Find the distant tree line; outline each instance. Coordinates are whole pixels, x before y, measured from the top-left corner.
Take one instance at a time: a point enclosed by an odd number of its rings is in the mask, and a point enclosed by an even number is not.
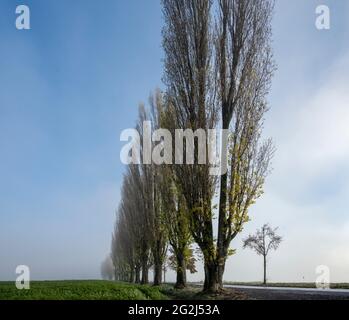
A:
[[[182,289],[186,284],[186,271],[188,267],[193,273],[195,269],[195,260],[191,246],[193,240],[190,232],[189,223],[185,198],[176,185],[173,166],[150,164],[143,164],[139,165],[129,165],[125,174],[121,194],[121,198],[112,240],[111,256],[115,267],[115,279],[120,280],[145,284],[149,283],[148,274],[151,267],[154,275],[153,284],[157,285],[161,284],[163,268],[168,252],[171,253],[170,264],[177,272],[177,287]],[[138,132],[143,133],[143,125],[145,121],[150,121],[154,129],[166,126],[170,114],[167,109],[163,95],[158,89],[149,100],[151,108],[148,112],[144,105],[140,105],[137,126]],[[141,134],[141,140],[145,138]]]
[[[262,194],[265,180],[270,171],[270,163],[274,150],[271,140],[262,141],[261,137],[265,115],[268,110],[267,99],[275,66],[271,46],[271,22],[274,4],[272,0],[162,0],[164,21],[163,36],[165,93],[158,90],[149,98],[149,109],[140,104],[136,129],[140,134],[140,146],[143,147],[143,123],[150,120],[152,129],[164,128],[173,133],[175,129],[208,130],[218,128],[229,130],[229,138],[221,153],[221,163],[227,162],[228,171],[219,177],[210,175],[211,164],[201,164],[196,153],[193,165],[140,164],[128,166],[124,178],[120,202],[111,245],[111,257],[114,267],[114,279],[145,284],[149,282],[149,271],[152,267],[154,285],[161,285],[163,268],[169,249],[171,253],[171,262],[177,273],[176,288],[186,287],[186,273],[188,268],[193,268],[193,243],[199,247],[203,261],[205,274],[204,291],[216,292],[222,289],[226,261],[233,252],[230,248],[232,240],[242,231],[245,223],[249,221],[249,209]],[[153,148],[160,145],[162,141],[152,144]],[[193,144],[198,150],[198,140]],[[217,217],[218,229],[214,221]]]

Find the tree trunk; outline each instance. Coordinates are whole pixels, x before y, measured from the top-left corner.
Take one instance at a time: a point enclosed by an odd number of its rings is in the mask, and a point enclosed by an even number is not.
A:
[[[226,242],[227,232],[227,227],[228,227],[226,219],[227,201],[228,174],[226,173],[221,176],[220,185],[219,211],[218,235],[217,242],[217,251],[218,255],[217,259],[218,263],[218,284],[220,289],[223,289],[223,277],[225,269],[225,265],[228,251]],[[221,157],[221,166],[224,162],[227,166],[227,146],[222,146]],[[229,123],[230,121],[228,115],[223,113],[222,115],[223,121],[223,129],[229,129]],[[229,242],[228,245],[229,248]]]
[[[139,265],[137,265],[135,271],[135,283],[139,284],[141,281],[140,277],[140,273],[141,269]]]
[[[115,281],[118,281],[119,280],[118,277],[117,269],[115,267],[114,269],[114,273]]]
[[[204,283],[204,290],[205,292],[205,288],[209,287],[208,286],[208,276],[207,274],[208,272],[206,264],[204,262],[204,276],[205,274]]]
[[[218,268],[216,264],[211,262],[209,263],[205,263],[205,275],[204,292],[211,293],[216,293],[219,291],[218,276]]]
[[[186,266],[185,259],[183,255],[184,254],[179,254],[176,256],[177,262],[177,276],[175,288],[178,289],[184,289],[186,286]]]
[[[144,285],[149,283],[149,274],[148,276],[149,270],[147,258],[146,261],[144,258],[144,261],[142,263],[142,275],[141,284],[143,284]]]
[[[218,283],[219,289],[223,290],[224,286],[223,285],[223,279],[225,268],[225,261],[219,265],[218,268]]]
[[[267,266],[266,257],[264,254],[264,279],[263,284],[266,285],[267,283]]]
[[[156,286],[157,286],[161,285],[162,281],[162,264],[158,262],[156,262],[154,266],[154,281],[153,285]]]
[[[135,271],[134,267],[131,267],[130,273],[129,280],[130,283],[134,283],[135,277]]]

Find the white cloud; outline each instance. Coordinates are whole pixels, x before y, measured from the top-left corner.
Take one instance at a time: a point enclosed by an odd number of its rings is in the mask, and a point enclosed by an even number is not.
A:
[[[307,177],[320,174],[340,162],[349,158],[349,92],[347,86],[349,79],[349,54],[340,64],[336,65],[334,71],[329,75],[328,79],[322,87],[306,101],[293,101],[295,105],[288,108],[290,110],[295,109],[295,117],[290,122],[286,129],[289,133],[280,150],[281,156],[284,163],[288,169],[300,171]]]

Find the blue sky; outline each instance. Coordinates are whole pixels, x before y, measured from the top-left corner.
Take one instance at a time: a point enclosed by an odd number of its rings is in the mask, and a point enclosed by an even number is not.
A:
[[[13,278],[14,266],[23,263],[31,266],[33,277],[98,277],[100,263],[108,251],[123,169],[119,160],[119,134],[125,128],[134,126],[139,101],[147,98],[151,90],[161,83],[161,13],[158,1],[112,1],[104,0],[102,6],[100,1],[25,1],[31,10],[31,31],[18,31],[14,26],[16,5],[23,2],[0,1],[0,88],[0,146],[1,152],[0,181],[0,279]]]
[[[100,264],[108,252],[123,171],[119,158],[121,131],[134,126],[139,101],[147,101],[150,91],[162,85],[161,8],[158,0],[74,0],[1,0],[0,5],[0,253],[0,280],[13,280],[15,267],[21,263],[30,266],[33,279],[99,278]],[[311,279],[318,264],[329,264],[337,281],[349,281],[345,271],[349,266],[349,258],[341,259],[347,252],[345,247],[349,226],[346,202],[349,193],[348,174],[349,146],[346,126],[349,115],[347,111],[349,70],[349,3],[345,0],[328,1],[322,0],[278,0],[274,20],[274,39],[275,57],[279,67],[270,97],[271,109],[266,121],[266,134],[273,137],[278,149],[274,164],[274,173],[268,181],[265,196],[251,212],[253,221],[247,226],[244,236],[265,222],[280,226],[286,241],[272,260],[271,277],[275,280],[300,280],[304,276]],[[229,262],[227,274],[231,280],[256,280],[260,275],[260,261],[250,252],[240,251],[240,238],[234,244],[239,254]],[[332,16],[331,31],[320,31],[315,28],[315,7],[320,4],[329,4]],[[21,31],[15,29],[15,7],[24,3],[31,8],[31,30]],[[307,250],[299,248],[299,243],[308,242]]]

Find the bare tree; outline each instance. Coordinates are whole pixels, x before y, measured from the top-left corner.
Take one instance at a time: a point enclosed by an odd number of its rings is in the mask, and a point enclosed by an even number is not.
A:
[[[134,270],[135,274],[134,279],[136,283],[141,283],[141,273],[143,260],[148,261],[149,253],[148,244],[149,242],[147,221],[144,212],[141,177],[139,166],[135,165],[130,165],[124,178],[124,184],[122,196],[123,198],[125,214],[127,216],[129,232],[129,241],[132,243],[134,252]],[[146,269],[145,273],[147,273]]]
[[[165,51],[165,75],[164,80],[167,86],[167,94],[169,102],[174,108],[174,124],[177,128],[194,130],[215,128],[220,114],[223,129],[230,130],[229,144],[222,148],[221,159],[223,163],[228,161],[228,172],[221,177],[219,185],[219,203],[218,240],[214,240],[212,199],[216,188],[217,180],[209,176],[209,165],[199,165],[197,159],[193,166],[175,166],[176,182],[180,191],[185,196],[192,236],[199,246],[204,256],[205,278],[204,290],[215,292],[222,288],[223,276],[231,242],[242,230],[243,226],[249,219],[248,213],[251,206],[263,193],[263,187],[273,153],[273,146],[270,140],[260,144],[264,117],[268,109],[266,98],[270,87],[274,66],[270,45],[271,39],[271,20],[273,9],[273,0],[218,0],[218,13],[215,17],[215,29],[212,22],[212,0],[163,0],[163,10],[165,21],[163,46]]]
[[[149,115],[144,105],[142,103],[139,107],[139,114],[136,128],[140,135],[141,157],[141,165],[133,167],[137,167],[137,186],[136,191],[140,198],[140,203],[141,209],[140,214],[145,232],[142,241],[141,257],[142,275],[141,284],[148,284],[149,280],[149,269],[151,266],[152,254],[151,250],[153,238],[152,229],[154,218],[154,200],[153,196],[154,188],[154,166],[146,163],[143,158],[145,142],[146,137],[143,136],[145,122],[150,120]]]
[[[130,246],[131,244],[125,235],[124,231],[127,232],[124,226],[124,222],[122,219],[118,219],[115,224],[114,231],[112,236],[111,253],[111,257],[114,265],[115,281],[121,281],[125,282],[130,281],[130,273],[132,256],[128,255],[130,252]]]
[[[157,165],[153,163],[150,167],[152,182],[144,187],[151,192],[151,198],[150,229],[152,237],[151,241],[152,245],[152,251],[154,266],[154,286],[161,285],[163,272],[162,274],[163,265],[165,262],[168,245],[168,230],[166,226],[167,221],[165,219],[166,211],[165,213],[166,208],[162,199],[163,193],[164,192],[162,182],[168,177],[164,176],[164,165],[158,164]],[[152,94],[149,99],[150,107],[150,118],[153,130],[161,129],[161,118],[165,109],[163,96],[160,90],[158,88],[153,96]],[[162,142],[161,138],[159,142],[153,143],[153,147],[161,147]]]
[[[264,264],[263,263],[264,269],[264,282],[263,280],[264,286],[267,282],[267,257],[271,250],[277,250],[279,246],[282,241],[282,237],[276,234],[278,228],[272,229],[270,225],[266,224],[259,230],[257,230],[256,234],[250,236],[243,241],[244,245],[243,244],[244,249],[249,248],[255,251],[258,255],[262,255]]]
[[[141,283],[140,275],[141,267],[145,265],[142,270],[142,281],[147,284],[150,256],[150,244],[149,229],[144,209],[142,181],[139,166],[134,165],[130,165],[124,177],[119,208],[112,238],[111,255],[115,268],[116,273],[115,277],[117,280]]]
[[[171,258],[176,260],[171,262],[173,269],[177,274],[175,288],[182,289],[186,287],[187,281],[186,273],[188,260],[188,254],[190,251],[190,246],[193,242],[193,238],[191,234],[189,212],[185,196],[182,191],[181,184],[182,179],[177,179],[176,174],[181,174],[186,173],[173,165],[167,165],[161,167],[161,177],[160,184],[162,205],[164,210],[164,223],[167,229],[169,243],[171,247],[170,252],[172,253]],[[164,108],[161,114],[161,127],[167,130],[171,133],[172,137],[176,137],[177,121],[176,110],[172,104],[168,101],[164,104]],[[176,158],[176,145],[172,140],[172,158]]]
[[[218,76],[217,86],[219,90],[218,99],[221,111],[223,129],[230,129],[231,133],[229,144],[222,152],[222,162],[228,157],[228,172],[221,177],[220,190],[218,240],[217,245],[218,276],[219,286],[222,288],[225,265],[228,254],[230,243],[242,229],[245,222],[249,220],[248,213],[250,206],[261,196],[265,179],[273,152],[273,147],[271,139],[259,145],[259,142],[263,126],[264,115],[268,109],[266,98],[269,90],[273,73],[275,67],[270,46],[271,38],[271,20],[273,9],[273,0],[219,0],[219,12],[216,24],[216,68]]]
[[[162,199],[163,175],[164,166],[148,163],[142,159],[140,165],[132,164],[127,167],[127,171],[124,177],[120,204],[112,242],[112,254],[113,260],[120,274],[119,278],[125,279],[125,274],[128,274],[128,281],[145,284],[149,283],[149,270],[153,265],[154,275],[154,285],[160,285],[162,282],[162,268],[166,255],[168,243],[168,230],[165,224],[165,207]],[[147,110],[144,105],[139,105],[139,115],[136,128],[140,136],[141,157],[144,157],[143,148],[145,144],[144,130],[144,125],[150,123],[152,129],[157,129],[160,127],[161,115],[163,111],[163,98],[159,89],[149,98],[150,106],[150,111]],[[160,142],[156,143],[152,142],[151,149],[162,143]],[[139,276],[141,271],[142,277]]]
[[[226,261],[231,252],[230,243],[242,230],[249,217],[249,209],[262,194],[274,150],[271,139],[261,143],[264,116],[268,109],[267,97],[275,67],[270,46],[271,38],[271,20],[273,9],[273,0],[218,0],[217,11],[214,15],[213,0],[162,0],[165,25],[163,32],[163,45],[165,52],[165,68],[164,81],[167,87],[165,96],[158,90],[150,99],[150,112],[141,104],[136,128],[140,134],[141,157],[147,137],[143,136],[144,121],[150,121],[153,130],[164,126],[173,133],[175,129],[190,129],[194,132],[222,127],[230,132],[228,144],[222,147],[221,162],[228,165],[227,173],[219,178],[210,175],[211,164],[202,164],[198,151],[204,146],[207,160],[210,141],[193,138],[191,143],[188,137],[183,138],[184,155],[190,143],[195,146],[194,163],[190,164],[168,166],[149,163],[141,158],[141,165],[130,165],[124,179],[118,220],[115,227],[112,244],[112,256],[118,278],[138,282],[142,271],[141,283],[148,283],[149,268],[154,265],[154,285],[162,283],[162,269],[166,256],[168,240],[176,256],[177,274],[177,285],[183,287],[186,281],[187,255],[192,239],[198,244],[203,256],[205,276],[204,291],[216,292],[222,288]],[[214,231],[215,208],[212,203],[217,190],[219,194],[218,217],[218,231]],[[151,143],[152,149],[162,144],[161,140]]]
[[[211,13],[212,0],[191,1],[187,0],[163,0],[163,12],[165,20],[165,26],[163,30],[163,45],[165,52],[165,71],[164,80],[167,86],[167,94],[168,102],[174,109],[174,119],[173,124],[177,129],[206,130],[215,128],[217,121],[217,114],[215,109],[213,83],[214,75],[211,67],[212,53],[212,42]],[[216,185],[216,179],[209,175],[210,165],[199,164],[198,157],[198,152],[195,152],[195,158],[194,165],[178,165],[174,166],[177,187],[180,193],[185,197],[190,229],[192,236],[203,252],[205,267],[205,281],[204,290],[209,291],[216,286],[215,272],[216,268],[216,255],[214,242],[212,201]],[[195,151],[197,151],[199,142],[195,140]]]
[[[180,289],[186,287],[186,269],[187,253],[192,239],[189,227],[189,222],[184,197],[176,188],[173,178],[173,174],[170,167],[165,167],[162,171],[162,179],[161,183],[162,195],[162,200],[164,211],[164,220],[167,230],[169,243],[171,247],[170,251],[173,253],[173,256],[176,260],[176,268],[174,269],[177,273],[176,283],[175,288]]]
[[[121,281],[134,283],[134,244],[131,240],[130,233],[130,229],[128,225],[127,217],[125,213],[121,207],[119,210],[119,215],[118,219],[115,224],[114,232],[112,238],[112,254],[111,254],[114,265],[115,271],[115,279]]]
[[[113,262],[110,256],[107,256],[101,265],[101,273],[102,279],[111,281],[112,280],[113,280],[115,274],[114,273],[114,267]]]

